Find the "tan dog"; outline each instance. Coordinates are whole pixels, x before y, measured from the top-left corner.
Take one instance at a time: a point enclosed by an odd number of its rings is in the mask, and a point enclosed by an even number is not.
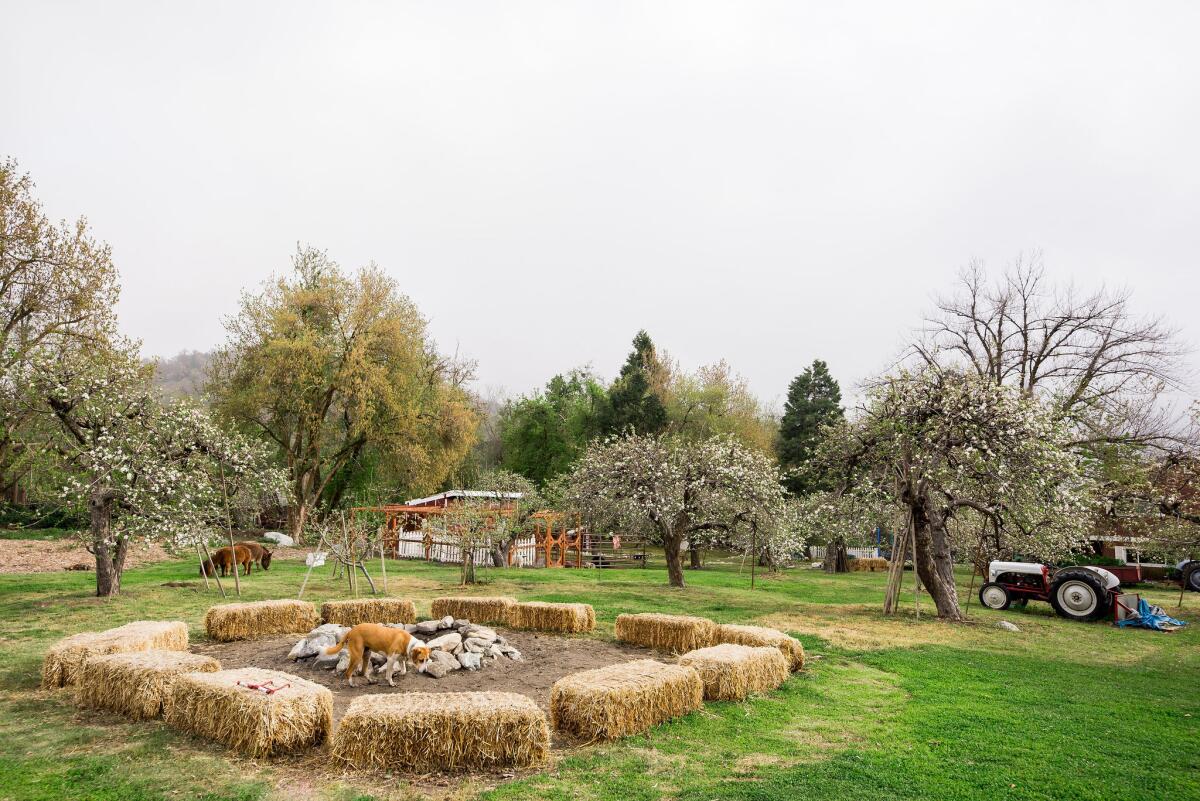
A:
[[[385,654],[387,661],[377,672],[385,672],[388,685],[394,687],[393,675],[398,662],[401,674],[405,674],[410,660],[419,672],[424,672],[431,650],[403,629],[372,623],[363,623],[355,626],[336,644],[323,650],[326,655],[336,654],[345,646],[349,652],[349,664],[346,674],[350,687],[354,686],[353,675],[361,667],[368,682],[372,684],[369,652],[373,651]]]

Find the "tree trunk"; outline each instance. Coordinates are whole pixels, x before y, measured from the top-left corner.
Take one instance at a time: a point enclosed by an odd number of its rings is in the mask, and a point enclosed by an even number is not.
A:
[[[685,584],[681,555],[682,537],[675,536],[664,539],[664,552],[667,564],[669,586],[683,588]]]
[[[499,568],[507,567],[508,561],[508,556],[515,541],[511,539],[495,543],[493,547],[491,555],[493,566]]]
[[[916,562],[914,566],[922,583],[933,600],[939,618],[960,622],[964,618],[959,605],[953,571],[948,532],[942,517],[929,509],[928,500],[912,505],[913,534],[916,542]]]
[[[698,540],[688,538],[689,548],[690,569],[697,570],[702,569],[701,550]]]
[[[838,537],[828,542],[826,548],[823,563],[823,571],[829,573],[844,573],[849,572],[847,549],[843,538]]]
[[[111,597],[119,595],[122,575],[128,547],[127,537],[119,536],[114,543],[110,543],[111,529],[112,498],[105,490],[93,496],[89,501],[90,515],[90,535],[96,563],[96,596],[101,597]]]
[[[288,507],[287,511],[288,535],[291,536],[297,545],[302,544],[302,534],[308,518],[309,512],[308,506],[302,502],[298,501]]]
[[[474,564],[474,549],[467,550],[464,546],[461,569],[461,581],[462,585],[472,585],[476,583]]]

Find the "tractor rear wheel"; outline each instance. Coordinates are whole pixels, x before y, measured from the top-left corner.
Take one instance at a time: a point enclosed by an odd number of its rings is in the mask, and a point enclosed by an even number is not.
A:
[[[1100,577],[1088,570],[1079,568],[1061,570],[1053,578],[1050,589],[1050,603],[1060,616],[1077,621],[1094,621],[1107,615],[1112,610],[1110,597]]]
[[[1189,565],[1185,565],[1185,570],[1183,576],[1183,586],[1189,590],[1195,592],[1200,592],[1200,561]]]
[[[1004,610],[1010,607],[1011,598],[1007,589],[1002,585],[992,582],[983,584],[979,592],[979,598],[982,605],[995,610]]]

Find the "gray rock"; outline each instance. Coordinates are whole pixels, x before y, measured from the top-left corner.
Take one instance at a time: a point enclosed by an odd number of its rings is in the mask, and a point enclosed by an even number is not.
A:
[[[1020,629],[1014,624],[1010,622],[1006,621],[1001,621],[996,623],[996,627],[1003,630],[1013,632],[1020,632]]]
[[[458,633],[450,632],[428,641],[426,645],[432,649],[437,649],[449,652],[462,645],[462,638]]]
[[[273,531],[271,532],[267,532],[262,535],[262,538],[273,542],[281,546],[288,547],[296,545],[294,539],[288,535]]]
[[[485,640],[489,643],[496,641],[500,638],[493,629],[481,626],[472,626],[465,632],[465,636],[467,637]]]
[[[319,653],[314,660],[313,667],[329,670],[334,668],[341,660],[344,655],[348,660],[348,652],[345,648],[337,653],[330,655]]]
[[[415,633],[431,634],[436,633],[439,629],[440,621],[434,620],[427,621],[421,621],[415,625]]]
[[[347,649],[343,649],[339,652],[339,656],[335,670],[339,673],[343,673],[349,668],[349,653]]]
[[[425,673],[435,678],[442,678],[448,673],[461,667],[457,658],[447,652],[438,650],[432,653],[430,658],[426,665]]]
[[[501,656],[503,652],[498,644],[494,643],[488,648],[487,654],[493,658],[497,658]]]
[[[451,616],[448,615],[441,619],[439,623],[439,629],[448,629],[454,626],[455,619]]]
[[[462,668],[469,670],[478,670],[481,666],[481,657],[477,654],[467,652],[463,652],[456,657]]]
[[[454,619],[453,627],[457,629],[466,627],[471,625],[471,622],[467,619]]]
[[[514,648],[510,648],[508,651],[504,652],[509,659],[513,661],[523,661],[523,658],[520,652]]]

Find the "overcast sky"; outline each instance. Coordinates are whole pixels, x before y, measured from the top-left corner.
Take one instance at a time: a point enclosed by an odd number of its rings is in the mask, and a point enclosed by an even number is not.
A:
[[[1138,309],[1172,318],[1192,344],[1200,341],[1200,3],[1067,2],[911,3],[621,2],[81,3],[0,1],[0,154],[17,156],[53,217],[87,214],[98,236],[112,243],[122,279],[121,323],[152,355],[211,348],[223,339],[221,317],[235,311],[239,293],[286,269],[297,242],[319,245],[348,268],[374,260],[420,305],[442,347],[478,359],[481,386],[526,392],[557,372],[586,363],[611,377],[640,326],[688,368],[726,358],[765,400],[778,403],[791,376],[820,356],[846,386],[885,366],[936,294],[973,258],[1000,269],[1020,252],[1038,249],[1056,280],[1130,287]]]

